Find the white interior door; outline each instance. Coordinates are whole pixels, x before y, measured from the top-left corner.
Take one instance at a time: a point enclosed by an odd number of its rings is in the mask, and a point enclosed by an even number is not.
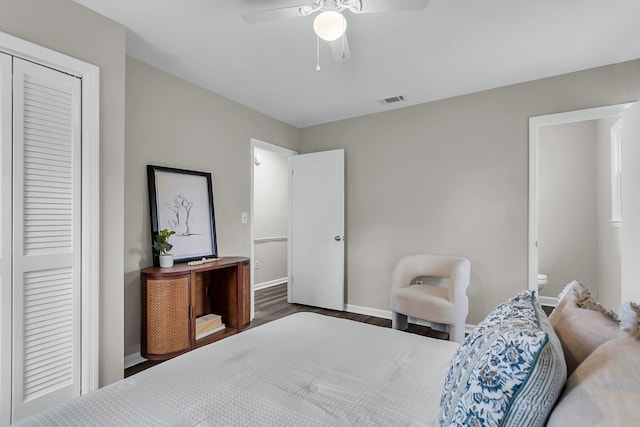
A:
[[[13,59],[13,73],[13,297],[12,418],[14,422],[31,413],[80,394],[81,377],[80,341],[81,207],[81,107],[80,79],[18,58]]]
[[[621,281],[622,279],[621,301],[640,301],[640,250],[640,193],[637,188],[640,181],[640,102],[637,102],[622,113],[622,135],[621,148],[622,154],[621,177],[621,213],[622,219],[621,236],[622,256]]]
[[[323,152],[294,156],[289,159],[291,183],[290,211],[289,280],[289,302],[344,311],[344,150],[332,150]]]

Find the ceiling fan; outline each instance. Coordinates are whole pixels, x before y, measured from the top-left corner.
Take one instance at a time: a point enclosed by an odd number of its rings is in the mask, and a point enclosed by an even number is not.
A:
[[[329,42],[333,56],[335,61],[344,61],[351,57],[346,35],[347,21],[343,13],[349,11],[354,14],[391,12],[396,11],[414,11],[426,9],[429,0],[307,0],[309,4],[256,11],[246,13],[241,16],[248,23],[259,23],[282,19],[309,16],[317,13],[313,26],[315,32],[319,39]],[[320,69],[318,60],[317,70]]]

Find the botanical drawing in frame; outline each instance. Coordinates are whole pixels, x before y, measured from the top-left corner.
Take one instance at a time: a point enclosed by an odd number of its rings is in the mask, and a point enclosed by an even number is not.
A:
[[[160,230],[167,229],[175,232],[170,241],[175,262],[186,262],[203,258],[217,258],[216,232],[214,210],[211,173],[194,171],[151,165],[147,165],[152,242]],[[155,266],[159,265],[158,255],[155,250],[153,256]]]

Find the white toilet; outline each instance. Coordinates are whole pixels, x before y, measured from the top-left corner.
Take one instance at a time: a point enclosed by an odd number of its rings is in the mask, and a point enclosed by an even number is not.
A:
[[[538,289],[539,291],[543,289],[546,284],[548,283],[548,279],[546,274],[544,274],[538,273]]]

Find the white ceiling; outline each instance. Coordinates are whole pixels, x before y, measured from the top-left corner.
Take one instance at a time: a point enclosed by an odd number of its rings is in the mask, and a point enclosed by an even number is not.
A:
[[[356,15],[346,12],[351,59],[345,62],[333,62],[328,46],[321,41],[321,71],[316,71],[316,39],[312,29],[312,16],[249,25],[240,18],[243,13],[280,7],[309,4],[311,0],[74,0],[128,27],[126,52],[131,56],[296,127],[303,127],[426,102],[584,69],[640,58],[640,0],[432,0],[424,11]],[[382,106],[375,100],[403,94],[408,101],[390,106]]]

